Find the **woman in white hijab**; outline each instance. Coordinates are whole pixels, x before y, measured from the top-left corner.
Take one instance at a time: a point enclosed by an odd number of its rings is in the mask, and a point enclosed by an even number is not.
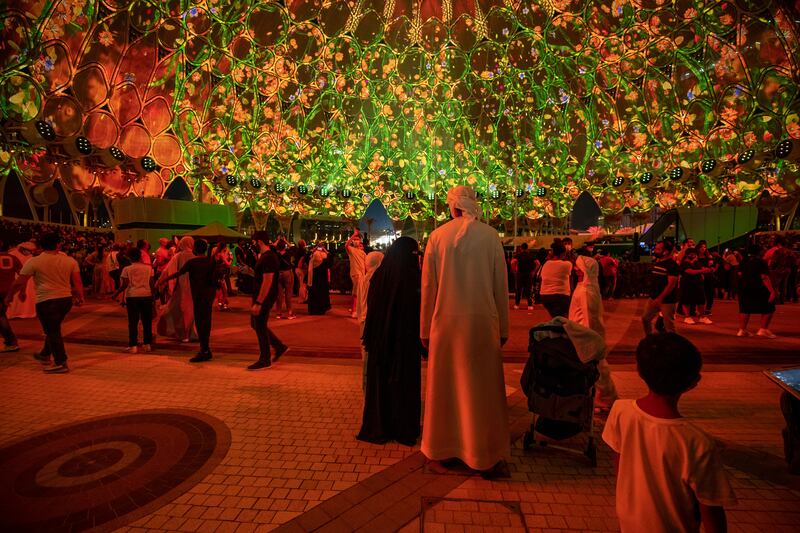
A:
[[[373,251],[366,255],[365,264],[366,273],[361,278],[356,294],[356,311],[359,328],[359,340],[363,335],[367,312],[367,298],[371,279],[374,273],[381,263],[384,256],[382,252]],[[367,361],[368,355],[362,343],[361,347],[363,368],[362,373],[362,390],[366,390],[366,377]]]
[[[18,318],[36,318],[35,301],[35,290],[33,277],[31,277],[27,283],[26,292],[26,298],[24,301],[20,300],[20,293],[18,292],[13,299],[7,310],[7,316],[9,319]],[[24,242],[9,250],[9,254],[15,256],[23,265],[32,257],[36,249],[36,245],[32,242]]]
[[[578,272],[579,281],[572,296],[569,312],[569,319],[593,330],[605,339],[605,330],[603,318],[603,308],[601,292],[599,285],[599,263],[590,257],[579,255],[576,260],[576,268]],[[618,397],[606,358],[599,361],[598,369],[601,374],[596,385],[596,392],[595,407],[601,410],[608,410]]]
[[[163,336],[174,338],[184,341],[197,338],[194,327],[193,303],[188,276],[181,276],[173,282],[174,286],[171,296],[166,305],[161,308],[157,320],[157,334]],[[179,271],[188,261],[194,257],[193,249],[194,241],[192,237],[186,236],[179,241],[178,248],[179,252],[172,257],[160,276],[165,278]]]

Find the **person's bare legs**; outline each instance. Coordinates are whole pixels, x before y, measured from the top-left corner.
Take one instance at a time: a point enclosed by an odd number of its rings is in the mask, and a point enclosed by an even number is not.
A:
[[[750,315],[748,314],[740,313],[739,316],[739,326],[740,330],[745,331],[747,330],[748,322],[749,324]]]
[[[769,314],[762,314],[761,317],[761,328],[767,330],[769,329],[769,326],[774,315],[775,314],[771,313]]]

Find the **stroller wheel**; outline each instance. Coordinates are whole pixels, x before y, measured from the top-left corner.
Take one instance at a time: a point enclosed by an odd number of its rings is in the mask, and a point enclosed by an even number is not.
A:
[[[585,454],[589,460],[592,467],[597,467],[597,449],[595,445],[593,437],[589,437]]]
[[[523,436],[523,449],[527,451],[528,450],[530,449],[532,445],[534,440],[534,436],[532,431],[526,431]]]

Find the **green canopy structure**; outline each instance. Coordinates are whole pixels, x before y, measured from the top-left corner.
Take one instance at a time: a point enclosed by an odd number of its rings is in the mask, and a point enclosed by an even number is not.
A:
[[[211,240],[231,240],[246,239],[246,236],[236,231],[225,226],[221,222],[214,221],[207,225],[187,233],[186,234],[187,236],[200,237]]]

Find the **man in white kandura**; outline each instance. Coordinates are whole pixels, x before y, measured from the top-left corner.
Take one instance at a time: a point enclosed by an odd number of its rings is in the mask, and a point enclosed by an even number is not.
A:
[[[475,193],[470,187],[458,186],[448,192],[447,201],[454,219],[431,233],[425,252],[422,277],[421,340],[429,351],[422,443],[421,450],[432,462],[431,469],[440,470],[452,465],[456,459],[487,477],[509,476],[505,461],[510,455],[510,442],[501,348],[508,338],[509,326],[508,310],[509,302],[506,263],[498,234],[493,228],[479,221],[480,210]]]

